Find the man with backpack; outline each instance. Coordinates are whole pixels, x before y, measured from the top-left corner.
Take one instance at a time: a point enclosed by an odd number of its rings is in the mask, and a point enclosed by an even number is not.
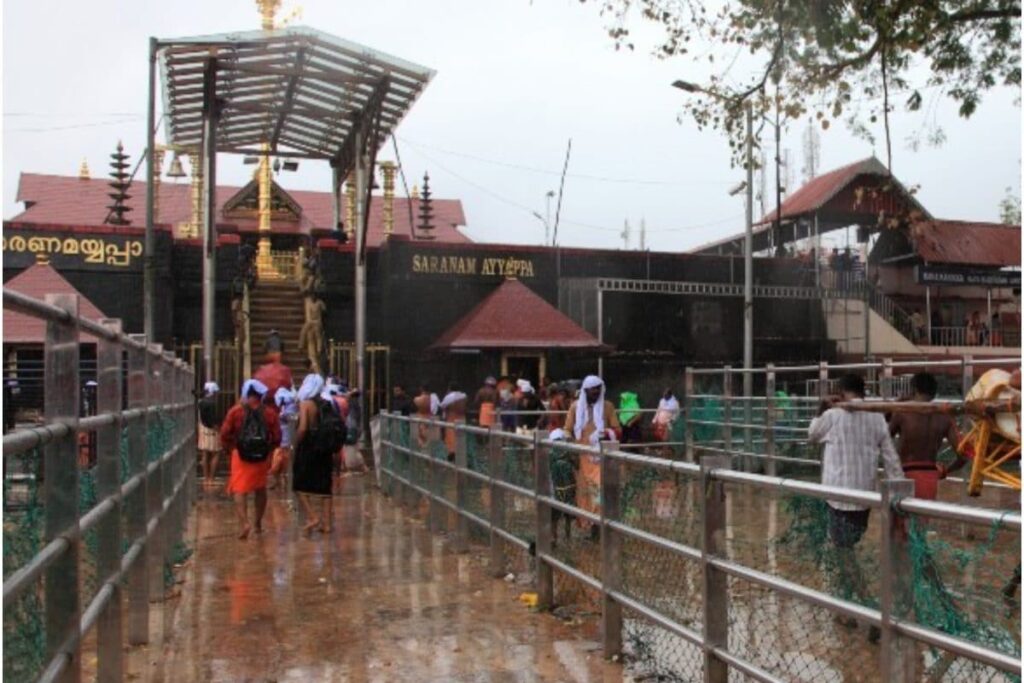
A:
[[[267,505],[267,480],[272,461],[270,456],[280,443],[281,435],[278,414],[274,406],[264,404],[263,400],[268,390],[265,384],[256,379],[248,379],[241,389],[241,401],[228,411],[221,428],[221,443],[225,451],[230,453],[231,464],[227,492],[235,497],[236,510],[242,530],[238,538],[245,541],[253,530],[258,534],[262,532],[262,521]],[[250,525],[247,510],[247,496],[253,492],[255,501],[255,515],[254,524]]]
[[[330,533],[333,516],[332,490],[333,455],[340,450],[345,440],[345,423],[333,400],[333,394],[325,388],[324,378],[316,373],[309,373],[298,391],[299,417],[295,440],[295,450],[293,474],[293,488],[306,514],[306,523],[303,528],[304,534],[310,535],[316,530],[326,533]],[[313,499],[320,499],[322,506],[322,515],[318,517],[313,504]]]
[[[217,399],[219,388],[216,382],[209,381],[204,384],[204,395],[198,402],[199,431],[197,448],[201,467],[204,475],[203,481],[205,486],[212,486],[220,455],[221,447],[219,432],[223,418]]]

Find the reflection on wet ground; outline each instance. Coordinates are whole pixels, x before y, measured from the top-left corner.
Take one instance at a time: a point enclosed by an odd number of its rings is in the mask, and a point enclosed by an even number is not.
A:
[[[271,499],[264,534],[245,543],[235,540],[235,521],[230,503],[209,494],[197,505],[195,519],[195,556],[185,572],[182,595],[168,647],[145,679],[175,681],[621,681],[621,667],[603,661],[592,626],[570,626],[549,615],[533,614],[516,600],[523,587],[490,578],[479,553],[460,555],[372,488],[369,479],[354,477],[345,480],[342,494],[335,498],[335,529],[330,537],[302,538],[290,501],[283,493]]]

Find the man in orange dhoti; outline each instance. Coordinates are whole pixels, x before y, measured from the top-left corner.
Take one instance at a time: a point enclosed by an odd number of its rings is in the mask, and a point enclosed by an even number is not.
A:
[[[613,404],[605,399],[605,386],[602,380],[593,374],[584,379],[579,397],[570,405],[563,430],[579,444],[597,447],[601,440],[617,440],[621,434],[621,427]],[[600,476],[601,472],[599,455],[581,455],[577,480],[577,506],[585,510],[596,513],[600,511]],[[591,536],[595,537],[599,530],[587,520],[579,519],[580,526],[590,529]]]

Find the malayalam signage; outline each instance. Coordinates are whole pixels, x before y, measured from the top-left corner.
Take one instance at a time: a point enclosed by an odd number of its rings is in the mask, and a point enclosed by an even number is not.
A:
[[[971,286],[991,288],[1019,288],[1021,283],[1021,271],[986,270],[952,267],[919,265],[915,267],[915,279],[919,284],[943,286]]]
[[[4,229],[1,244],[5,260],[13,264],[22,259],[31,259],[25,262],[49,261],[66,266],[70,264],[119,268],[130,268],[141,263],[143,248],[142,240],[112,234],[90,235],[83,237],[66,234],[40,233],[36,231],[19,231]]]

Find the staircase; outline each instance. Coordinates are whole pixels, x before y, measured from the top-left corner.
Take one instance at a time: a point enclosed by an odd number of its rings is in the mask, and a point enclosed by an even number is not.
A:
[[[265,343],[271,330],[277,330],[281,337],[283,347],[282,362],[292,370],[293,378],[297,383],[306,375],[306,355],[298,346],[300,332],[305,320],[303,300],[298,283],[291,280],[277,280],[261,279],[250,292],[249,329],[252,354],[252,365],[254,369],[263,363]]]

